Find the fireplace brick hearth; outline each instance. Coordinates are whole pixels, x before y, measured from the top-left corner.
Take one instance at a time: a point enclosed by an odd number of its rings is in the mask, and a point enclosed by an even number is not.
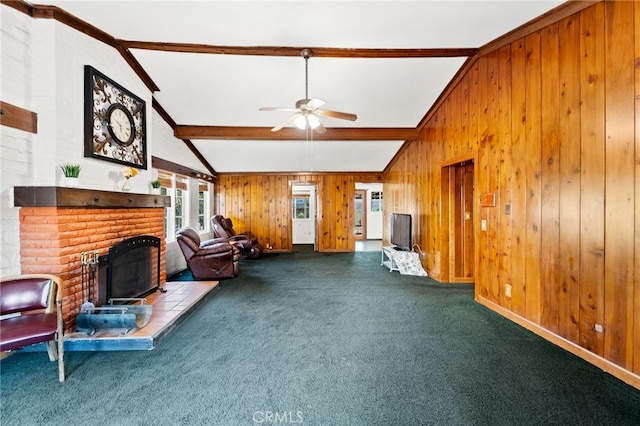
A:
[[[160,285],[166,282],[166,251],[164,225],[165,207],[171,203],[168,197],[139,194],[126,194],[53,187],[38,188],[34,187],[15,188],[15,204],[20,207],[20,228],[21,270],[22,274],[35,273],[50,273],[60,276],[65,284],[63,299],[63,313],[66,330],[71,329],[83,300],[82,283],[82,271],[80,253],[98,251],[99,255],[106,254],[110,247],[128,238],[141,235],[153,235],[161,239]],[[32,194],[41,191],[39,199]],[[98,289],[94,287],[93,294],[97,295]],[[31,190],[31,195],[25,196]]]

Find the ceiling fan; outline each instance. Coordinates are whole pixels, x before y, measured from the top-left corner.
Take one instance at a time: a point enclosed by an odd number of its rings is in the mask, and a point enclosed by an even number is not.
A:
[[[293,122],[299,129],[312,129],[319,133],[325,133],[326,129],[319,120],[319,116],[323,116],[340,119],[354,121],[357,119],[357,115],[343,112],[321,109],[320,108],[326,102],[316,98],[309,98],[308,93],[308,60],[313,54],[312,49],[303,49],[300,54],[305,60],[305,98],[298,100],[295,105],[295,108],[265,107],[260,108],[260,111],[282,111],[295,113],[284,121],[270,130],[274,131],[278,131],[287,125]]]

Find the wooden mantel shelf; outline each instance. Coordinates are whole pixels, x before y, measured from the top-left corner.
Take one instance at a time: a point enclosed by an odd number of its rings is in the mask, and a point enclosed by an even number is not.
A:
[[[168,196],[121,192],[49,186],[28,186],[24,187],[14,187],[14,206],[23,207],[78,207],[101,208],[162,208],[171,206],[171,198]]]

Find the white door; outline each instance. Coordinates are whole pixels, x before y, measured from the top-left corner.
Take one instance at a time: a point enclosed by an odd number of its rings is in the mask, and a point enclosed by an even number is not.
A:
[[[316,189],[315,185],[294,185],[292,189],[292,240],[293,244],[314,244],[316,229],[315,223],[316,201]]]

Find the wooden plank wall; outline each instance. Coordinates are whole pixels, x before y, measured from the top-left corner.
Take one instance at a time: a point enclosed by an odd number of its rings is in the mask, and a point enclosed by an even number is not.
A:
[[[496,208],[475,207],[476,255],[476,300],[533,329],[604,368],[619,371],[635,386],[640,386],[640,160],[640,2],[605,1],[593,5],[477,58],[419,131],[419,140],[406,146],[387,169],[384,176],[385,211],[405,210],[420,219],[413,235],[428,255],[423,264],[436,280],[447,276],[439,257],[446,249],[448,231],[441,219],[441,209],[450,208],[441,202],[441,166],[467,154],[475,153],[476,198],[485,192],[496,193]],[[505,297],[505,283],[512,285],[512,297]],[[489,224],[486,232],[479,230],[482,218]],[[510,204],[511,214],[505,214],[505,205]]]
[[[319,203],[317,207],[318,223],[318,250],[324,252],[347,252],[355,250],[353,198],[355,194],[355,184],[359,182],[368,183],[381,182],[381,173],[301,174],[249,174],[241,175],[219,174],[214,187],[216,213],[232,218],[236,232],[249,230],[255,234],[264,246],[273,246],[272,251],[292,251],[291,232],[291,184],[304,182],[317,184]]]

